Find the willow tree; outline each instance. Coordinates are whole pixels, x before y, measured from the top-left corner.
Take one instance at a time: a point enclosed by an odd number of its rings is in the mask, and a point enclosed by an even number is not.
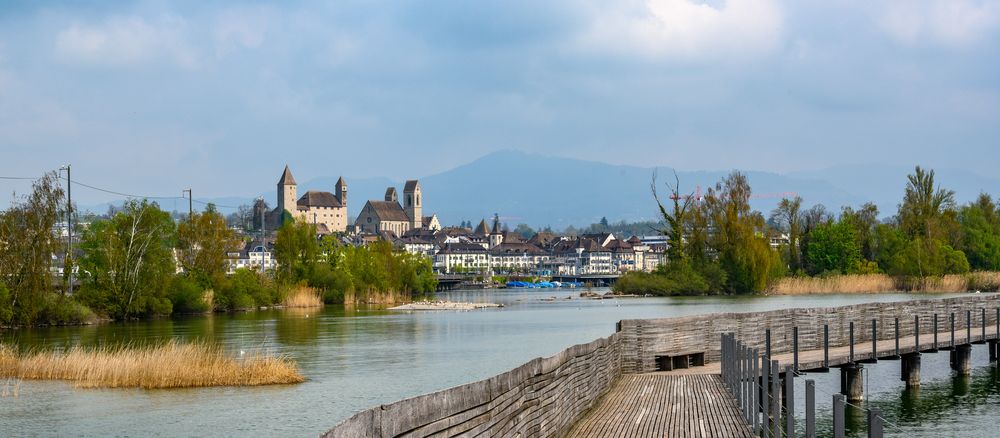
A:
[[[62,216],[63,191],[58,184],[58,175],[52,172],[35,181],[31,193],[15,202],[6,212],[0,213],[0,283],[5,284],[6,293],[0,293],[0,325],[33,325],[46,307],[49,296],[54,293],[53,277],[50,270],[52,266],[52,256],[62,250],[62,245],[53,230]]]
[[[751,188],[746,176],[735,170],[721,182],[711,189],[705,199],[705,203],[714,232],[710,237],[710,247],[717,255],[719,263],[727,275],[727,288],[733,293],[759,292],[766,288],[776,267],[780,265],[779,255],[770,249],[763,215],[752,210],[749,203]]]

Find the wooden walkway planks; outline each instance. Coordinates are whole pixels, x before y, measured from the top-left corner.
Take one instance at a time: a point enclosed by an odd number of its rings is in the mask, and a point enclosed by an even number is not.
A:
[[[572,437],[609,437],[626,438],[669,437],[713,438],[736,437],[747,438],[752,437],[752,431],[744,422],[734,399],[725,389],[719,375],[669,375],[659,373],[624,375],[590,412],[566,435]]]
[[[989,325],[985,331],[985,338],[982,337],[982,329],[978,327],[972,329],[971,336],[967,336],[966,327],[956,328],[955,335],[955,346],[979,341],[997,339],[998,335],[994,325]],[[817,369],[823,366],[823,350],[814,345],[800,351],[799,356],[799,369],[804,371],[812,369]],[[714,362],[698,367],[656,372],[651,374],[670,375],[688,375],[717,374],[721,372],[720,362]],[[833,367],[849,363],[850,346],[841,346],[829,348],[829,366]],[[875,354],[877,358],[885,358],[895,355],[895,338],[891,339],[881,339],[877,341]],[[872,355],[872,342],[868,341],[856,341],[854,348],[854,358],[855,362],[871,359]],[[918,351],[915,336],[900,336],[899,353],[904,354]],[[933,348],[934,333],[921,333],[919,351],[927,351]],[[938,331],[938,348],[943,349],[950,346],[951,336],[951,331]],[[782,366],[791,365],[795,359],[793,353],[775,354],[774,359],[779,361]],[[864,335],[861,331],[869,327],[859,325],[856,329],[859,338]]]

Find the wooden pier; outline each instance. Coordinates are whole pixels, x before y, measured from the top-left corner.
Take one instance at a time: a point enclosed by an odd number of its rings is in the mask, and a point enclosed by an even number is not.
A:
[[[785,309],[762,312],[729,313],[619,322],[613,335],[571,347],[547,358],[538,358],[490,378],[361,411],[327,432],[324,437],[390,438],[519,436],[525,438],[568,437],[617,437],[622,438],[796,436],[796,421],[804,420],[806,438],[817,437],[815,380],[805,380],[805,418],[786,414],[795,411],[795,381],[802,373],[827,372],[837,367],[841,375],[840,393],[833,396],[833,435],[837,438],[845,437],[845,404],[863,400],[865,391],[862,371],[866,364],[887,360],[899,362],[900,378],[907,387],[920,386],[921,354],[947,351],[955,374],[969,375],[973,366],[973,344],[988,347],[990,364],[1000,360],[1000,295],[988,294],[942,299],[870,303],[831,308]],[[869,437],[881,438],[887,420],[876,407],[866,407]]]
[[[711,438],[753,438],[752,429],[744,422],[734,399],[725,389],[719,375],[670,375],[665,372],[623,376],[603,399],[582,419],[577,423],[567,436],[584,438],[599,437],[643,438],[650,437]]]

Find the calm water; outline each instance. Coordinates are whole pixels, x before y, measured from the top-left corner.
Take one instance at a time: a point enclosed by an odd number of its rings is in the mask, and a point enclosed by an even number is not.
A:
[[[22,382],[19,397],[0,398],[0,436],[203,436],[208,435],[317,436],[354,412],[376,405],[481,379],[508,370],[535,357],[551,355],[569,346],[612,334],[617,320],[688,315],[726,311],[750,311],[913,299],[913,295],[875,295],[731,298],[712,297],[599,300],[566,299],[572,290],[535,290],[461,291],[438,295],[449,300],[504,303],[505,308],[464,312],[398,313],[375,308],[330,306],[318,311],[273,311],[74,328],[54,328],[0,333],[1,341],[27,347],[154,341],[169,339],[209,339],[232,351],[262,349],[284,353],[296,359],[308,381],[294,386],[168,390],[108,390],[76,389],[64,382]],[[884,362],[868,368],[872,399],[897,425],[887,436],[931,437],[944,436],[991,437],[1000,435],[1000,428],[994,419],[1000,412],[1000,379],[995,367],[986,367],[985,346],[974,347],[975,375],[970,379],[952,379],[945,354],[924,355],[922,373],[925,384],[918,393],[904,391],[898,379],[898,362]],[[838,388],[839,373],[809,375],[816,380],[821,417],[829,418],[829,395]],[[801,378],[797,395],[805,393]]]

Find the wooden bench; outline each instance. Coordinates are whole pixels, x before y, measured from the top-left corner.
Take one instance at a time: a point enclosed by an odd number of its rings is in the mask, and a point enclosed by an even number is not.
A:
[[[669,355],[655,355],[656,369],[659,371],[671,371],[677,369],[682,369],[697,366],[705,366],[704,357],[705,353],[703,352],[689,352],[673,353]]]

